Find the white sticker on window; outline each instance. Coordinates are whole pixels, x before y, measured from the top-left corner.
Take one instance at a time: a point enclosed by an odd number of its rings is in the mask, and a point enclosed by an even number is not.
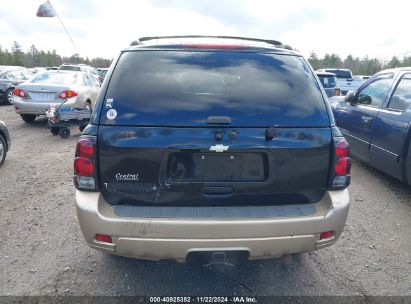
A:
[[[110,108],[110,110],[113,106],[113,98],[109,98],[108,100],[107,98],[106,104],[106,108]]]
[[[106,115],[107,119],[112,120],[114,120],[117,116],[117,111],[115,109],[111,109],[107,111]]]

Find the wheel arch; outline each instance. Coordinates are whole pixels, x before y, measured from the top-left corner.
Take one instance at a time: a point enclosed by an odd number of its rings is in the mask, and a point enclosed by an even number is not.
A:
[[[6,146],[5,145],[6,151],[7,153],[9,149],[9,148],[6,135],[0,128],[0,137],[2,137],[4,141]]]

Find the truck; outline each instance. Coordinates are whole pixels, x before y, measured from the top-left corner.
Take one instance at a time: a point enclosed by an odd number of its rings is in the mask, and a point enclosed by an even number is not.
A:
[[[353,76],[352,72],[350,69],[328,68],[323,68],[325,69],[320,69],[315,72],[324,72],[336,74],[338,85],[341,91],[341,95],[345,95],[350,91],[354,91],[360,87],[366,80],[367,78],[363,76],[359,77]]]

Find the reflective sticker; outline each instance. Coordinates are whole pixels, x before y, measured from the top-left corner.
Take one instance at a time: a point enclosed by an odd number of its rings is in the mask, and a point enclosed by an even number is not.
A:
[[[107,98],[106,104],[106,108],[112,108],[113,106],[113,98],[109,98],[108,100]]]
[[[114,120],[117,116],[117,111],[115,109],[111,109],[107,111],[106,115],[107,119],[112,120]]]

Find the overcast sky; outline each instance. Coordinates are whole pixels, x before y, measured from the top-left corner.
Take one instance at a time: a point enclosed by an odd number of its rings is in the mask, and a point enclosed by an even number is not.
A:
[[[50,0],[53,6],[64,22],[78,47],[81,56],[113,58],[123,48],[138,37],[147,36],[191,34],[216,35],[238,35],[279,40],[298,49],[307,57],[312,50],[321,56],[327,53],[336,53],[345,58],[349,54],[362,57],[367,55],[385,60],[389,59],[394,55],[398,56],[411,55],[411,42],[409,38],[411,7],[411,1],[394,0],[388,1],[317,0],[303,1],[292,0],[284,1],[254,0],[61,0]],[[44,0],[3,0],[0,6],[0,46],[10,49],[14,40],[18,41],[26,51],[34,43],[38,49],[56,49],[59,54],[68,55],[75,53],[74,49],[57,18],[42,18],[36,17],[37,8]]]

